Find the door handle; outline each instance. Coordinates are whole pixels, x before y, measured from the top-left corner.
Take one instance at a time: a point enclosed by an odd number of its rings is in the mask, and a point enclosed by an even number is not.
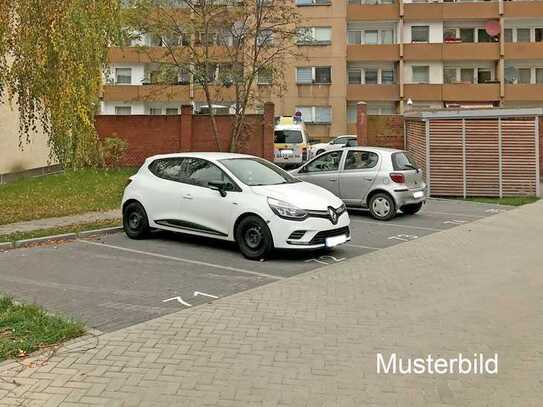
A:
[[[369,181],[373,181],[373,178],[371,177],[364,177],[364,179]]]
[[[329,179],[330,182],[335,182],[338,180],[336,179]]]
[[[193,199],[193,196],[190,194],[184,194],[183,197],[183,199],[187,199],[189,200]]]

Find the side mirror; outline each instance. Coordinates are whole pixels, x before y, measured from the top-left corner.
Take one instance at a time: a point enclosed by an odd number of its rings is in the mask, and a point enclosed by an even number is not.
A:
[[[226,197],[227,193],[226,192],[226,182],[222,181],[209,181],[208,184],[209,188],[213,190],[217,191],[220,193],[221,197]]]

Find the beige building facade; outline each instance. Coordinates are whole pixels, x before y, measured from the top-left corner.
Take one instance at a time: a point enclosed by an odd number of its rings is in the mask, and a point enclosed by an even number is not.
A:
[[[272,98],[278,115],[291,115],[300,110],[313,139],[325,140],[343,134],[355,133],[356,102],[367,101],[369,114],[394,114],[414,110],[426,110],[436,108],[480,106],[525,107],[543,105],[543,0],[534,1],[382,0],[294,0],[302,17],[299,29],[303,32],[303,39],[298,42],[299,50],[306,57],[286,62],[287,92],[281,97]],[[163,90],[149,82],[150,63],[131,49],[111,48],[110,53],[111,70],[105,86],[102,107],[102,114],[176,114],[181,104],[192,103],[196,106],[202,102],[189,83],[183,82]],[[156,46],[145,39],[143,45]]]

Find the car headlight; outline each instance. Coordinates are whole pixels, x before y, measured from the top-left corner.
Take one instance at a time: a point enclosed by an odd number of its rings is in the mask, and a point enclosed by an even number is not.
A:
[[[307,216],[307,212],[287,202],[279,200],[274,198],[268,197],[268,203],[273,212],[278,216],[282,218],[293,220],[304,220]]]

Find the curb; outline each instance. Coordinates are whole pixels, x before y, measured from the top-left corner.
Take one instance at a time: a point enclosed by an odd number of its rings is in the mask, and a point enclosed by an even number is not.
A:
[[[28,247],[33,245],[50,241],[65,241],[74,240],[78,238],[83,238],[117,233],[123,231],[123,226],[117,226],[115,227],[111,227],[91,230],[76,232],[78,233],[70,233],[46,236],[37,238],[28,239],[11,242],[0,242],[0,251],[18,248]]]

